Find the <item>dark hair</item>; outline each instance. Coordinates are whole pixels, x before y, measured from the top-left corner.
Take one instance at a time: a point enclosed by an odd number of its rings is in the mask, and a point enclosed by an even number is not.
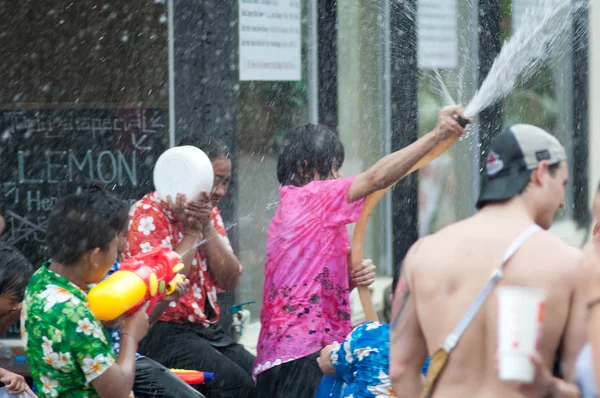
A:
[[[0,296],[9,293],[13,293],[18,301],[22,301],[26,287],[34,272],[34,268],[23,254],[13,247],[2,243],[0,246]]]
[[[560,168],[561,162],[557,162],[559,163],[554,163],[549,165],[548,168],[549,174],[553,177],[555,177],[559,168]]]
[[[221,158],[230,158],[231,154],[229,148],[222,142],[218,139],[208,135],[189,135],[180,140],[178,146],[194,146],[200,149],[208,156],[211,161]]]
[[[91,182],[81,189],[60,199],[49,215],[47,227],[47,242],[50,258],[64,265],[72,265],[87,251],[98,247],[103,251],[107,250],[109,245],[119,232],[127,228],[128,216],[128,210],[126,206],[120,199],[105,188],[103,184]]]
[[[343,145],[335,133],[328,126],[312,124],[306,124],[297,127],[285,136],[279,149],[277,172],[278,179],[281,185],[289,185],[302,186],[311,181],[313,172],[317,171],[324,180],[331,172],[334,165],[339,169],[343,163],[345,155]]]

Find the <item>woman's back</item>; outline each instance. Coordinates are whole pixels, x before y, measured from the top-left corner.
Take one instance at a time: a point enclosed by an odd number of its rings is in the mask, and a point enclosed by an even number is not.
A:
[[[347,194],[353,178],[314,181],[302,187],[284,186],[280,189],[281,201],[269,228],[266,254],[265,279],[261,317],[261,331],[257,348],[257,358],[254,373],[257,374],[287,360],[297,359],[314,353],[334,341],[342,341],[351,330],[349,292],[349,278],[347,254],[349,239],[345,225],[357,221],[365,200],[348,203]]]

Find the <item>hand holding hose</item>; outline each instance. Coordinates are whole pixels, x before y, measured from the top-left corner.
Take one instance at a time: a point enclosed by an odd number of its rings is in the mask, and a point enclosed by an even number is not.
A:
[[[366,259],[362,260],[360,264],[353,266],[351,256],[351,250],[352,249],[348,248],[348,263],[350,275],[350,284],[351,288],[358,287],[367,287],[371,285],[375,280],[376,274],[376,268],[371,259]]]
[[[463,107],[459,105],[444,108],[440,113],[439,118],[434,132],[439,138],[437,144],[410,169],[405,175],[407,175],[419,169],[443,153],[456,142],[458,138],[464,135],[464,129],[467,124],[471,123],[471,119],[465,116]],[[372,193],[367,198],[361,216],[355,227],[352,241],[351,256],[351,263],[354,267],[358,268],[362,262],[362,254],[365,234],[369,218],[381,198],[389,190],[391,186]],[[366,321],[377,321],[378,317],[372,302],[368,288],[359,285],[358,291],[365,315]]]
[[[434,130],[442,141],[451,138],[458,138],[463,136],[465,131],[464,130],[467,124],[471,123],[471,119],[467,118],[464,114],[464,108],[460,105],[456,105],[447,107],[441,110],[439,114],[438,121]]]

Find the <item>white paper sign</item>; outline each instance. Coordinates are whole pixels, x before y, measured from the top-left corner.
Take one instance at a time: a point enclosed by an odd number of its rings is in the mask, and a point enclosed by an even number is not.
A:
[[[239,68],[241,81],[296,81],[301,79],[301,11],[300,0],[239,0]]]
[[[418,47],[418,67],[426,69],[442,69],[447,68],[449,69],[457,67],[458,60],[457,47],[457,23],[456,0],[418,0],[417,23]]]

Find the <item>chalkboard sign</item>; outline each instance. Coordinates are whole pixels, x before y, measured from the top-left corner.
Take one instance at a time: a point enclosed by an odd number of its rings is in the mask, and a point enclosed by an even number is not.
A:
[[[83,183],[91,179],[103,182],[124,200],[131,204],[153,189],[152,178],[153,165],[158,157],[167,147],[167,136],[165,111],[161,109],[98,109],[60,110],[0,110],[0,168],[1,210],[7,225],[2,239],[22,251],[36,267],[48,258],[45,248],[45,233],[48,214],[61,196],[73,192]]]

